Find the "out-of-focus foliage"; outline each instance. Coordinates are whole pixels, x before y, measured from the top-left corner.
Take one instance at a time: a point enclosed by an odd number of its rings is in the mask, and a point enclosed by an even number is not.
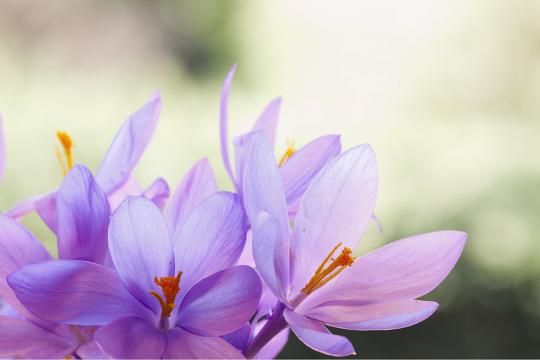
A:
[[[429,299],[439,300],[441,307],[431,319],[410,329],[388,332],[350,333],[360,357],[540,357],[540,149],[540,2],[523,0],[368,2],[288,1],[258,2],[232,1],[81,1],[45,2],[0,0],[0,110],[4,118],[8,154],[6,176],[1,185],[0,204],[4,210],[25,197],[57,187],[62,177],[53,153],[55,130],[68,130],[76,141],[75,159],[95,169],[120,123],[156,89],[162,90],[164,107],[158,131],[136,174],[143,184],[162,174],[173,187],[191,164],[207,154],[224,187],[229,187],[219,157],[217,123],[219,86],[231,63],[240,63],[231,99],[231,133],[246,131],[266,102],[278,94],[285,98],[278,139],[284,151],[286,138],[293,138],[299,146],[319,134],[341,133],[345,147],[364,142],[372,143],[379,159],[380,185],[377,213],[385,229],[381,235],[372,227],[358,253],[411,234],[442,229],[455,229],[469,232],[469,242],[455,271]],[[282,357],[319,357],[292,339]],[[53,249],[54,239],[34,216],[25,222]]]

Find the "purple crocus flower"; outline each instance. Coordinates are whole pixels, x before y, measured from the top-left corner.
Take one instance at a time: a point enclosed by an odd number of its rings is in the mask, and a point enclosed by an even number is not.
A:
[[[332,159],[313,180],[304,195],[292,229],[290,229],[285,194],[278,167],[270,146],[262,133],[258,133],[254,138],[246,163],[244,182],[244,195],[246,210],[253,227],[253,252],[258,271],[279,301],[266,325],[244,353],[250,358],[276,334],[287,326],[308,346],[327,355],[344,356],[354,354],[354,346],[344,337],[331,334],[325,326],[355,330],[384,330],[397,329],[413,325],[429,317],[439,305],[435,302],[415,300],[431,291],[444,280],[459,258],[467,237],[465,233],[453,231],[442,231],[414,236],[394,242],[359,258],[352,257],[352,252],[361,238],[372,215],[377,193],[377,175],[375,157],[369,145],[362,145],[351,149]]]
[[[30,265],[12,274],[8,280],[20,301],[31,311],[43,318],[58,323],[101,327],[95,332],[95,338],[107,355],[117,358],[239,358],[241,353],[220,337],[241,327],[255,312],[261,292],[261,282],[254,270],[246,266],[234,266],[244,245],[247,223],[239,196],[231,193],[220,192],[212,195],[198,205],[171,236],[165,219],[157,206],[148,199],[129,197],[113,214],[109,228],[109,251],[116,270],[95,263],[77,260],[48,262]]]
[[[79,356],[94,358],[104,356],[93,340],[93,332],[96,328],[61,325],[44,320],[33,313],[18,300],[6,280],[11,273],[25,266],[53,260],[51,255],[35,237],[24,227],[8,216],[0,215],[0,296],[10,308],[6,307],[0,317],[0,356],[32,358],[61,358],[75,353]],[[99,187],[88,169],[77,164],[65,177],[57,193],[57,212],[58,254],[61,259],[81,259],[98,263],[105,263],[107,259],[107,230],[109,222],[110,210],[106,195]]]
[[[279,161],[279,170],[283,184],[289,213],[293,215],[296,211],[301,197],[312,179],[328,161],[340,153],[341,149],[340,139],[338,135],[327,135],[315,139],[297,151],[290,145]],[[228,149],[228,101],[231,85],[236,69],[236,64],[230,70],[224,82],[221,93],[220,124],[221,153],[225,168],[238,193],[242,195],[243,189],[242,182],[249,139],[255,131],[262,130],[265,134],[274,148],[278,120],[282,101],[279,97],[271,101],[264,109],[249,132],[234,138],[235,162],[235,173],[232,169]]]
[[[164,179],[159,178],[147,189],[143,191],[133,178],[132,173],[152,137],[157,124],[161,107],[161,99],[159,94],[154,94],[146,104],[127,119],[117,134],[109,148],[96,173],[96,180],[99,185],[106,193],[113,209],[129,195],[143,195],[154,200],[158,205],[163,205],[169,194],[168,186]],[[56,214],[56,201],[57,191],[53,190],[45,195],[41,195],[25,200],[10,210],[6,214],[14,219],[18,219],[35,210],[53,232],[57,233]],[[60,152],[56,151],[65,173],[70,170],[74,163],[71,151],[73,144],[68,134],[64,132],[58,132],[57,134],[65,154],[66,160],[62,160]]]

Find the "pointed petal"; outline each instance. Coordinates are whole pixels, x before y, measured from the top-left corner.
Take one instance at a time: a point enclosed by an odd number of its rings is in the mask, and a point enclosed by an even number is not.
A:
[[[306,317],[289,310],[286,310],[284,314],[286,320],[289,324],[292,330],[303,343],[314,350],[330,356],[347,356],[356,354],[354,348],[348,339],[342,336],[332,334],[326,328],[323,323]]]
[[[329,301],[337,301],[349,305],[363,305],[368,303],[417,298],[429,293],[443,281],[455,265],[461,254],[467,238],[465,233],[454,231],[442,231],[418,235],[396,241],[363,256],[356,260],[352,267],[344,271],[335,279],[309,296],[300,306],[298,310],[303,312]]]
[[[59,257],[63,259],[73,259],[86,260],[98,263],[103,263],[107,253],[107,231],[109,223],[110,209],[106,195],[94,179],[90,171],[85,166],[77,165],[66,175],[57,194],[57,228]]]
[[[256,133],[250,131],[249,133],[238,136],[233,139],[234,147],[235,159],[236,181],[236,188],[239,195],[243,197],[243,185],[245,169],[247,158],[252,144],[253,138]]]
[[[161,108],[161,99],[159,94],[154,96],[141,108],[127,119],[113,141],[97,172],[96,180],[109,195],[123,185],[129,178],[147,146],[150,141],[156,127]]]
[[[331,305],[313,309],[310,316],[326,323],[330,326],[339,328],[362,331],[383,330],[392,330],[399,329],[411,326],[423,321],[432,315],[439,306],[436,302],[413,300],[398,300],[385,303],[376,303],[363,306],[333,306]]]
[[[273,338],[264,346],[259,351],[254,357],[254,359],[273,359],[277,358],[280,353],[283,349],[287,343],[289,337],[290,329],[286,328],[279,333]]]
[[[185,221],[190,213],[204,200],[217,191],[217,187],[213,171],[207,159],[205,158],[198,161],[183,178],[177,187],[169,203],[165,213],[166,219],[172,234],[175,234],[177,230]]]
[[[254,225],[260,212],[267,212],[277,223],[277,236],[271,253],[266,253],[266,256],[274,255],[275,273],[281,288],[286,289],[289,283],[289,237],[288,218],[283,187],[277,164],[269,144],[263,133],[259,131],[254,136],[250,152],[246,164],[244,178],[244,204],[251,224]],[[261,251],[256,249],[259,246],[270,248],[266,242],[259,244],[259,237],[253,239],[254,254]]]
[[[162,308],[149,291],[155,291],[161,294],[161,289],[154,284],[154,279],[171,275],[174,268],[174,262],[172,246],[167,226],[161,212],[153,202],[141,197],[130,197],[120,205],[111,218],[109,230],[109,251],[114,264],[123,282],[132,294],[149,308],[157,312]]]
[[[306,284],[317,268],[335,245],[341,242],[344,246],[354,249],[361,238],[373,213],[377,192],[377,176],[375,156],[369,145],[360,145],[332,159],[322,171],[313,179],[304,196],[296,219],[295,230],[295,241],[291,243],[293,260],[295,265],[292,284],[291,296],[297,293]]]
[[[53,260],[26,266],[15,272],[8,277],[8,282],[19,300],[28,310],[44,319],[61,324],[70,324],[94,326],[102,325],[121,317],[130,316],[150,316],[150,312],[128,292],[115,271],[105,266],[85,261],[75,260]]]
[[[53,191],[37,199],[34,204],[34,208],[40,217],[53,233],[57,234],[57,216],[56,209],[57,191]]]
[[[36,317],[25,308],[16,298],[12,290],[8,285],[6,281],[8,275],[20,268],[27,265],[44,261],[50,260],[51,256],[41,243],[23,226],[7,216],[0,215],[0,297],[18,312],[23,315],[33,320],[39,321]]]
[[[133,175],[128,178],[126,182],[112,193],[108,194],[108,197],[111,209],[114,212],[118,207],[127,197],[132,196],[141,196],[143,191],[140,185],[138,184]]]
[[[255,312],[261,295],[261,282],[255,271],[247,266],[236,266],[210,276],[197,283],[188,293],[180,306],[177,319],[177,323],[185,329],[197,334],[207,336],[219,336],[228,334],[238,329],[248,321]]]
[[[336,135],[328,135],[316,139],[307,144],[292,155],[283,165],[280,169],[286,196],[289,211],[294,213],[299,204],[301,198],[312,180],[326,164],[330,160],[339,154],[341,150],[340,136]]]
[[[236,65],[233,65],[224,81],[223,86],[221,92],[220,115],[220,130],[221,152],[222,158],[226,171],[230,178],[232,182],[236,184],[235,178],[231,168],[228,149],[228,100],[229,97],[231,84],[236,70]]]
[[[223,358],[232,359],[239,359],[244,357],[239,351],[226,341],[218,337],[204,337],[193,334],[180,328],[174,328],[166,333],[167,339],[167,346],[162,358],[169,359],[219,359]]]
[[[282,101],[281,96],[272,100],[263,110],[253,127],[251,131],[263,130],[272,148],[274,148],[276,135],[277,125],[279,117]]]
[[[170,193],[169,185],[164,178],[158,178],[143,192],[143,196],[148,199],[152,201],[159,209],[163,210],[169,197]]]
[[[147,321],[137,318],[130,318],[128,317],[119,319],[97,330],[94,336],[96,340],[108,356],[119,359],[129,359],[133,358],[144,359],[161,359],[167,345],[167,340],[165,334],[153,327]]]
[[[212,195],[202,202],[195,208],[173,238],[176,272],[181,271],[186,275],[182,280],[182,287],[184,294],[198,281],[216,272],[234,265],[240,256],[245,243],[247,228],[247,220],[244,214],[242,203],[236,194],[225,192],[219,192]],[[178,300],[183,297],[180,293]]]
[[[72,353],[78,345],[38,326],[27,320],[8,317],[0,316],[0,358],[25,358],[29,359],[36,358],[44,358],[49,359],[56,358],[60,359]]]

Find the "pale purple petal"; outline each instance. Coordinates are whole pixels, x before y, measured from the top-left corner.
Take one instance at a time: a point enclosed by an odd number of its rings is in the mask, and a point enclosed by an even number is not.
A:
[[[83,359],[108,359],[108,358],[101,348],[97,342],[97,341],[93,340],[93,341],[88,342],[78,347],[76,352],[78,356],[82,358]]]
[[[236,70],[236,65],[233,65],[224,81],[223,86],[221,92],[220,115],[220,130],[221,152],[223,162],[227,173],[232,181],[236,184],[235,178],[231,168],[229,155],[228,148],[228,99],[229,97],[231,84]]]
[[[254,359],[273,359],[277,357],[283,349],[287,343],[289,337],[290,329],[286,328],[279,333],[273,338],[264,346],[259,351],[254,357]]]
[[[205,158],[198,161],[181,180],[168,204],[165,214],[166,219],[172,234],[176,233],[178,227],[182,225],[192,211],[204,200],[217,191],[217,186],[213,171],[207,159]]]
[[[247,158],[252,144],[253,138],[256,133],[252,132],[238,136],[233,139],[235,158],[236,182],[235,184],[237,191],[240,196],[243,196],[243,188],[244,174]]]
[[[94,179],[90,171],[82,165],[76,165],[65,177],[57,193],[57,200],[56,204],[57,218],[58,252],[60,258],[86,260],[98,263],[103,263],[107,253],[107,231],[109,223],[110,209],[106,195]]]
[[[376,303],[364,306],[328,306],[314,309],[313,317],[325,322],[330,326],[340,328],[365,331],[378,330],[392,330],[399,329],[415,325],[431,316],[438,309],[438,304],[434,302],[414,300],[398,300],[385,303]]]
[[[442,231],[418,235],[396,241],[363,256],[356,260],[352,267],[344,270],[338,277],[306,298],[299,308],[303,312],[329,301],[338,301],[343,304],[354,305],[360,305],[375,302],[385,302],[395,300],[418,298],[430,292],[444,280],[459,259],[466,241],[467,236],[464,232],[450,231]]]
[[[60,359],[72,353],[78,345],[38,326],[27,320],[8,317],[0,316],[0,358],[26,358],[30,359],[35,358],[55,358]]]
[[[244,358],[240,351],[239,351],[226,341],[219,337],[206,337],[193,334],[180,328],[174,328],[167,332],[166,331],[167,345],[163,358],[168,359],[220,359],[224,358],[231,359],[237,359]]]
[[[176,272],[181,271],[185,274],[182,280],[182,290],[187,291],[200,280],[216,272],[234,265],[239,258],[244,247],[247,229],[247,222],[241,201],[237,195],[229,192],[219,192],[212,195],[202,202],[193,210],[179,230],[173,237],[175,264]],[[180,300],[186,293],[178,295]]]
[[[61,324],[69,324],[93,326],[102,325],[121,317],[130,316],[150,317],[150,311],[146,308],[129,293],[115,271],[105,266],[85,261],[75,260],[52,260],[26,266],[15,272],[8,277],[8,282],[19,300],[28,310],[44,319]]]
[[[21,267],[35,263],[50,260],[51,256],[41,243],[23,226],[7,216],[0,215],[0,297],[8,304],[18,312],[31,319],[39,322],[39,320],[24,307],[16,298],[12,290],[8,285],[6,281],[7,276]]]
[[[108,197],[111,209],[113,212],[128,196],[141,196],[143,191],[140,185],[138,184],[133,175],[131,175],[123,185],[110,194],[108,194]]]
[[[279,117],[282,100],[280,97],[274,99],[265,107],[253,126],[252,131],[263,130],[272,148],[274,148],[275,144],[277,125]]]
[[[286,196],[289,213],[295,213],[301,198],[312,180],[326,164],[330,160],[339,154],[341,150],[340,136],[336,135],[328,135],[316,139],[307,144],[292,155],[283,165],[280,169]]]
[[[143,192],[143,196],[148,199],[152,201],[157,207],[163,210],[169,197],[170,193],[169,185],[164,178],[158,178]]]
[[[5,215],[17,220],[21,218],[35,210],[34,205],[36,200],[42,197],[43,195],[35,196],[22,201],[14,206],[12,208],[5,212]]]
[[[154,279],[172,275],[174,267],[173,249],[166,223],[161,212],[153,202],[141,197],[130,197],[116,210],[111,219],[109,230],[109,250],[115,267],[124,283],[131,293],[148,307],[156,312],[160,311],[161,307],[158,301],[148,291],[155,291],[161,294],[161,289],[154,283]]]
[[[255,271],[247,266],[237,266],[222,271],[206,278],[199,282],[188,292],[179,308],[177,319],[177,324],[183,328],[200,335],[211,336],[221,336],[237,330],[247,322],[255,312],[261,295],[261,282]]]
[[[222,338],[232,345],[237,349],[242,351],[246,349],[252,336],[252,325],[249,323],[247,323],[237,330],[231,333],[222,336]]]
[[[278,167],[270,146],[263,133],[259,131],[254,136],[250,152],[246,164],[244,178],[244,205],[252,226],[261,212],[267,212],[277,223],[277,235],[272,246],[265,241],[259,245],[259,237],[253,239],[254,253],[261,252],[257,247],[261,246],[268,250],[272,248],[272,252],[265,253],[267,257],[274,256],[275,271],[279,284],[282,289],[286,288],[289,282],[289,237],[288,216],[283,187]]]
[[[360,145],[332,159],[327,165],[313,180],[306,191],[296,218],[295,231],[295,240],[291,243],[294,268],[293,269],[291,296],[299,292],[306,284],[313,275],[315,271],[336,244],[341,242],[344,246],[354,249],[364,233],[373,213],[377,192],[377,174],[375,156],[369,145]]]
[[[306,345],[314,350],[330,356],[337,356],[341,357],[345,356],[354,355],[355,351],[353,346],[347,338],[330,333],[326,327],[320,322],[306,317],[289,310],[286,310],[284,314],[286,320],[297,337]]]
[[[158,359],[162,357],[167,345],[167,340],[165,334],[155,328],[148,322],[139,318],[132,318],[128,317],[119,319],[97,330],[95,334],[95,338],[105,353],[112,358],[123,359],[139,358],[142,359]]]
[[[56,209],[57,191],[53,191],[37,199],[34,204],[34,208],[40,217],[53,233],[57,233],[57,216]]]
[[[5,169],[6,157],[6,151],[4,133],[3,126],[3,122],[1,114],[0,115],[0,179],[3,177]]]
[[[158,121],[161,108],[161,99],[158,93],[150,99],[143,107],[129,117],[118,132],[102,162],[96,174],[96,180],[109,195],[123,185],[129,178],[151,139]]]

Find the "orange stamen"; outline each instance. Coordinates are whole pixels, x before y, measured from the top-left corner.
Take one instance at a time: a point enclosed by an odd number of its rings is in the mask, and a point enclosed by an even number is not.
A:
[[[57,158],[59,162],[64,176],[66,176],[69,171],[73,168],[73,158],[72,154],[73,142],[70,136],[67,132],[61,131],[57,131],[56,135],[63,149],[64,154],[66,162],[65,163],[63,159],[60,150],[55,146],[55,153]]]
[[[285,152],[278,162],[278,166],[280,167],[284,165],[287,160],[296,152],[296,150],[292,141],[288,140],[287,143],[287,148]]]
[[[341,242],[334,247],[316,270],[313,276],[301,291],[306,295],[308,295],[326,284],[337,276],[348,266],[352,266],[356,258],[351,256],[352,250],[345,246],[338,257],[334,258],[332,256],[342,244]],[[325,267],[330,260],[333,261],[326,267]]]
[[[178,272],[175,278],[175,276],[162,277],[158,279],[156,276],[154,279],[154,283],[161,288],[164,298],[161,295],[154,291],[150,291],[150,294],[156,298],[159,302],[162,308],[162,317],[169,317],[175,307],[175,299],[180,290],[180,286],[179,285],[182,274],[182,272]]]

